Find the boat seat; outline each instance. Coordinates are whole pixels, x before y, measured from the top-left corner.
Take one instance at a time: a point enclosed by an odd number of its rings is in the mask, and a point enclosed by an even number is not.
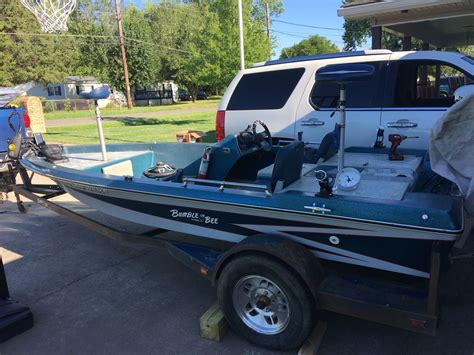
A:
[[[295,141],[280,148],[277,153],[272,174],[270,189],[274,192],[283,189],[295,181],[300,178],[304,160],[304,143],[300,141]]]
[[[89,92],[83,92],[79,94],[82,98],[87,99],[95,100],[106,99],[110,96],[110,90],[108,86],[104,85],[102,86],[94,89]]]
[[[333,131],[326,134],[321,142],[321,143],[313,158],[314,163],[318,164],[320,160],[325,161],[329,159],[336,154],[338,148],[337,135],[335,131]]]

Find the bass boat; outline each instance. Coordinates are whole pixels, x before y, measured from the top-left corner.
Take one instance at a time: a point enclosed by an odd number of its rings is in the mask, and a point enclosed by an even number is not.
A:
[[[49,158],[38,149],[31,149],[19,160],[23,167],[37,174],[49,177],[79,201],[106,214],[143,225],[185,233],[226,244],[235,244],[250,236],[262,234],[286,237],[303,245],[320,259],[429,279],[431,249],[434,241],[440,243],[442,259],[447,265],[450,249],[463,232],[464,222],[463,196],[455,184],[432,171],[428,151],[395,149],[405,137],[390,134],[391,149],[384,148],[381,143],[368,147],[345,147],[345,86],[356,80],[365,80],[374,68],[361,65],[336,65],[323,68],[317,72],[317,80],[333,81],[341,85],[340,118],[335,130],[326,136],[317,149],[301,140],[292,142],[274,141],[265,123],[257,121],[250,127],[215,144],[156,143],[108,144],[106,160],[102,145],[64,146],[61,160]]]

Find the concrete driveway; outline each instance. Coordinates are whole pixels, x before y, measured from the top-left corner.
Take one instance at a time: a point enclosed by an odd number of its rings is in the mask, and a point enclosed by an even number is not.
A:
[[[123,354],[127,353],[260,354],[270,353],[253,346],[231,332],[218,344],[199,337],[199,318],[215,300],[215,293],[209,283],[168,255],[165,250],[110,240],[38,205],[30,205],[28,215],[20,215],[11,201],[0,205],[0,252],[7,261],[6,272],[12,297],[30,306],[35,316],[34,328],[0,345],[0,354],[53,353],[61,354],[68,353],[106,353]],[[389,327],[333,314],[328,315],[328,327],[319,354],[474,354],[474,259],[459,260],[442,281],[443,317],[437,338],[415,334]],[[136,227],[102,215],[79,204],[66,196],[63,203],[76,210],[129,231]],[[474,239],[463,252],[474,251]]]

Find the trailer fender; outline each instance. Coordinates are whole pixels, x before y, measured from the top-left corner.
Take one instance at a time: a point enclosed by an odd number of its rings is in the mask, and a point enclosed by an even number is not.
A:
[[[243,254],[254,253],[259,253],[268,255],[277,259],[285,264],[297,274],[308,288],[308,289],[316,301],[317,298],[319,286],[324,277],[323,269],[317,257],[308,251],[305,247],[298,243],[282,236],[266,234],[259,234],[248,237],[228,250],[221,256],[213,269],[213,273],[211,276],[212,285],[216,284],[221,271],[229,261]]]

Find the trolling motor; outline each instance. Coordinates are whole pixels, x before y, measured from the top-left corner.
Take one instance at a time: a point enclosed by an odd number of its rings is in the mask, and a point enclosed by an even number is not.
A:
[[[22,136],[23,118],[15,109],[8,117],[8,124],[11,129],[15,132],[15,136],[7,141],[8,145],[8,153],[7,155],[9,159],[14,160],[19,158],[21,150],[22,140]],[[18,127],[14,127],[12,120],[14,116],[18,116]]]
[[[24,125],[23,116],[16,109],[8,116],[7,121],[9,126],[15,134],[13,137],[7,140],[8,150],[6,154],[0,163],[0,168],[2,168],[2,172],[0,174],[0,202],[7,198],[7,194],[11,191],[10,185],[14,185],[16,182],[16,178],[18,171],[16,162],[21,157],[23,141],[22,129]],[[19,194],[15,192],[15,196],[17,203],[18,210],[22,213],[26,213],[26,209],[21,200]],[[17,127],[13,124],[12,120],[16,115],[18,123]]]
[[[63,156],[63,146],[58,144],[46,144],[40,132],[35,134],[33,138],[29,137],[23,138],[22,129],[24,124],[23,119],[17,112],[12,112],[8,118],[8,123],[11,129],[15,132],[15,136],[7,141],[8,145],[8,151],[7,156],[10,161],[16,161],[21,158],[24,153],[29,150],[35,151],[37,155],[43,157],[49,162],[58,163],[67,161],[68,159]],[[16,114],[18,117],[18,127],[14,127],[10,119]]]
[[[40,133],[35,133],[34,137],[24,137],[24,121],[23,116],[19,112],[15,110],[9,116],[7,120],[10,128],[14,133],[14,137],[7,140],[7,152],[4,156],[0,157],[0,202],[4,199],[5,195],[12,191],[10,186],[15,185],[18,173],[24,182],[30,179],[25,169],[21,167],[19,160],[31,154],[43,158],[47,161],[53,163],[58,163],[68,161],[63,155],[63,146],[58,144],[46,144]],[[23,204],[18,193],[15,190],[15,195],[17,202],[17,207],[21,213],[26,213],[26,208]],[[17,117],[17,123],[13,124],[12,118]]]
[[[404,135],[394,134],[390,134],[387,139],[391,142],[391,146],[390,151],[388,156],[390,160],[395,161],[399,161],[404,160],[404,155],[396,151],[398,146],[402,143],[401,142],[408,138],[419,138],[418,136],[408,137]]]

